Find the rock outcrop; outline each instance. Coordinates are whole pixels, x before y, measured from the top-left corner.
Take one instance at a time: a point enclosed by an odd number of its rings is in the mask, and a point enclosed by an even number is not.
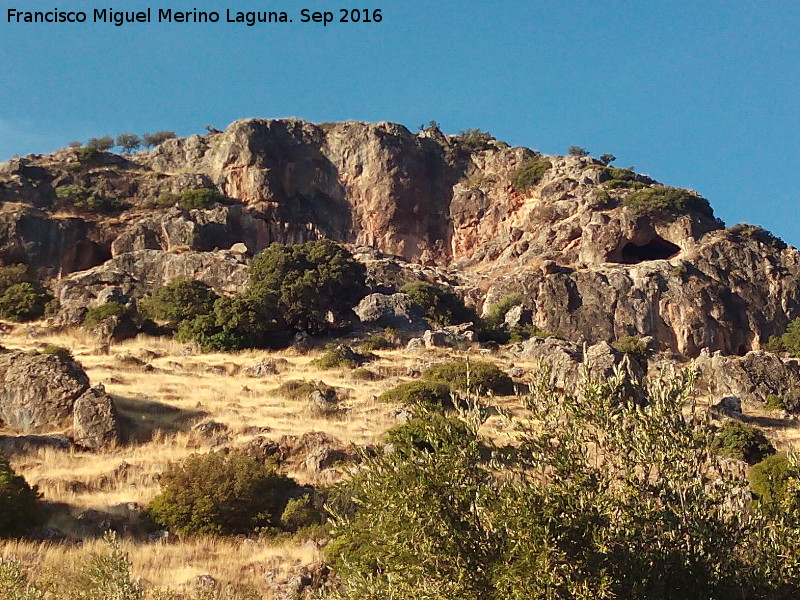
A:
[[[38,432],[71,425],[76,400],[89,389],[89,379],[79,364],[71,358],[55,354],[40,354],[32,355],[24,352],[12,351],[0,355],[0,378],[2,385],[0,392],[0,420],[4,425],[27,433]]]
[[[421,279],[455,286],[472,304],[488,306],[512,292],[522,294],[524,315],[538,328],[580,343],[612,342],[627,335],[652,336],[657,347],[696,357],[703,348],[739,356],[758,348],[800,314],[800,256],[796,250],[752,228],[724,229],[709,210],[694,209],[672,214],[637,212],[625,207],[625,199],[638,188],[659,188],[657,182],[643,175],[608,168],[590,157],[546,156],[525,148],[512,148],[491,140],[476,145],[434,129],[414,134],[398,124],[342,122],[316,125],[295,119],[269,120],[251,119],[234,122],[223,132],[166,141],[152,151],[125,158],[100,152],[85,160],[75,149],[10,161],[0,166],[0,261],[23,261],[61,276],[80,270],[59,287],[68,312],[97,297],[104,287],[115,286],[135,298],[175,276],[196,276],[222,291],[230,291],[243,281],[247,258],[272,243],[301,242],[325,236],[351,245],[368,267],[372,292],[392,294],[410,280]],[[56,199],[76,189],[129,206],[119,213],[60,215]],[[152,208],[153,198],[199,188],[215,188],[230,199],[202,209]],[[547,161],[541,178],[526,188],[515,187],[515,177],[535,160]]]
[[[89,389],[75,401],[73,409],[73,437],[75,444],[84,448],[94,450],[117,445],[120,441],[118,417],[114,403],[101,384]]]

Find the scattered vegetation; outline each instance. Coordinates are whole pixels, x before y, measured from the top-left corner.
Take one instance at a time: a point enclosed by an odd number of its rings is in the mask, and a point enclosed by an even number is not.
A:
[[[159,131],[153,134],[143,134],[140,141],[145,148],[151,148],[157,146],[170,139],[174,139],[177,137],[174,131]]]
[[[796,512],[771,515],[749,508],[742,480],[722,466],[711,451],[712,431],[699,420],[682,418],[681,409],[692,393],[694,374],[687,372],[654,385],[647,393],[646,409],[630,397],[623,374],[609,380],[590,379],[574,394],[558,394],[541,378],[527,403],[532,420],[519,422],[519,446],[498,474],[499,450],[480,434],[483,418],[478,410],[451,416],[423,413],[389,436],[394,451],[369,457],[352,479],[340,486],[333,502],[338,524],[327,550],[341,583],[336,600],[414,597],[459,600],[466,598],[505,599],[544,598],[622,599],[707,598],[790,598],[798,590]]]
[[[512,187],[517,193],[524,193],[540,182],[547,170],[551,168],[552,164],[547,159],[541,158],[531,158],[522,162],[518,168],[511,174],[510,179]]]
[[[477,321],[477,316],[473,309],[466,307],[462,299],[451,292],[431,283],[419,281],[405,285],[400,292],[407,294],[413,302],[424,309],[426,319],[433,327],[440,327]]]
[[[314,391],[320,391],[324,396],[334,395],[336,391],[333,387],[326,384],[320,381],[317,382],[305,380],[291,380],[281,384],[279,387],[272,391],[272,395],[278,396],[295,401],[305,401]]]
[[[113,137],[108,136],[104,136],[99,138],[90,138],[86,144],[86,148],[91,150],[95,150],[99,152],[105,152],[109,150],[115,146],[115,142]]]
[[[459,145],[464,149],[470,152],[485,150],[492,147],[495,138],[488,132],[473,128],[460,131],[456,139]]]
[[[623,204],[635,217],[646,216],[657,218],[664,218],[673,217],[694,212],[698,213],[713,219],[713,210],[706,199],[688,190],[663,186],[658,186],[635,191],[624,198]]]
[[[121,201],[98,194],[92,189],[76,185],[67,185],[56,188],[57,204],[57,208],[80,213],[108,214],[118,212],[124,209],[127,206]]]
[[[142,147],[142,142],[139,136],[135,134],[124,133],[117,136],[115,144],[125,153],[131,153]]]
[[[748,469],[748,477],[751,489],[765,509],[770,512],[779,511],[791,512],[800,510],[800,471],[796,455],[790,456],[787,452],[783,451],[768,456]]]
[[[70,349],[63,346],[53,344],[49,344],[42,348],[39,352],[46,355],[54,355],[62,359],[67,360],[73,360],[73,355]]]
[[[227,197],[215,189],[207,188],[199,188],[177,193],[165,193],[150,202],[151,206],[159,208],[170,208],[176,205],[185,210],[198,209],[207,209],[217,203],[223,203],[227,201]]]
[[[203,455],[192,455],[180,464],[171,464],[160,478],[162,492],[154,499],[149,508],[150,517],[159,525],[185,535],[248,533],[260,527],[278,527],[289,496],[289,492],[298,486],[293,480],[280,474],[248,455],[237,452],[228,453],[213,452]]]
[[[618,158],[614,155],[609,153],[605,153],[600,155],[599,159],[603,164],[604,165],[608,166]]]
[[[776,450],[761,430],[753,426],[734,419],[728,419],[722,425],[714,438],[713,449],[722,456],[747,462],[752,465],[759,462],[769,455],[775,454]]]
[[[390,350],[396,348],[396,344],[385,336],[381,335],[371,335],[359,344],[361,349],[367,351],[371,351]]]
[[[762,227],[745,223],[739,223],[728,228],[726,232],[730,238],[741,242],[752,239],[768,246],[776,250],[782,250],[788,247],[786,243],[781,239]]]
[[[41,516],[37,491],[28,484],[23,477],[17,474],[11,467],[6,457],[0,454],[0,537],[16,536],[24,533],[34,526],[40,524]]]

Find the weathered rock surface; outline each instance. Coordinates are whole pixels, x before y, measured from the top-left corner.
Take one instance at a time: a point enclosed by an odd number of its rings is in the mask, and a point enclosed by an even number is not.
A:
[[[200,256],[219,256],[211,250],[244,244],[252,254],[272,243],[302,242],[323,236],[356,245],[357,254],[367,262],[372,290],[389,295],[414,278],[453,285],[474,304],[493,304],[511,292],[524,295],[523,313],[537,327],[579,343],[611,342],[627,335],[653,336],[657,347],[696,357],[703,348],[739,355],[758,348],[800,314],[800,256],[795,249],[748,230],[724,230],[709,214],[693,213],[675,217],[636,216],[621,204],[630,190],[604,186],[611,175],[591,157],[545,157],[551,165],[538,183],[522,193],[512,188],[512,176],[528,160],[542,157],[535,151],[490,142],[474,149],[436,130],[414,134],[398,124],[348,122],[317,125],[294,119],[272,120],[252,119],[234,122],[225,132],[167,141],[152,151],[125,158],[103,152],[84,165],[73,150],[15,160],[0,165],[0,259],[46,267],[53,276],[96,266],[59,288],[73,321],[80,300],[91,301],[107,285],[118,285],[133,298],[176,276],[196,276],[216,287],[232,289],[242,281],[247,253],[230,252],[216,269]],[[131,209],[119,215],[55,217],[55,191],[69,184],[129,204]],[[147,202],[165,192],[176,192],[213,186],[234,200],[199,210],[145,208]],[[638,186],[658,185],[645,175],[632,175]],[[176,259],[185,249],[201,252]],[[366,247],[385,255],[370,257]],[[95,267],[113,254],[113,261]]]
[[[416,330],[426,327],[423,317],[423,312],[421,308],[413,304],[409,296],[405,294],[399,293],[389,295],[385,294],[375,293],[364,297],[355,309],[356,314],[362,323],[385,327]]]
[[[113,400],[106,392],[101,383],[88,390],[76,400],[73,409],[73,437],[76,444],[84,448],[95,450],[117,445],[120,440],[118,417]]]
[[[0,421],[7,426],[26,432],[38,432],[48,429],[55,429],[67,425],[73,414],[75,403],[89,388],[89,379],[79,364],[72,359],[54,354],[44,354],[32,355],[22,352],[13,351],[0,355],[0,379],[2,386],[0,393]]]
[[[730,396],[738,398],[746,402],[765,403],[770,395],[780,396],[788,410],[800,410],[800,359],[783,359],[772,353],[757,351],[751,351],[742,357],[724,356],[703,352],[694,362],[701,371],[703,380],[712,399],[716,399]]]

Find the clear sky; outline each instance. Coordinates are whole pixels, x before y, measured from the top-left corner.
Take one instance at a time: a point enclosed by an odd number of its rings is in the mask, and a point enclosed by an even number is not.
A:
[[[449,134],[476,126],[510,143],[562,155],[570,145],[581,145],[595,154],[614,153],[619,167],[631,166],[665,183],[695,189],[708,198],[728,225],[743,221],[760,224],[800,247],[797,188],[800,99],[800,3],[784,1],[552,1],[396,0],[367,1],[221,0],[169,1],[0,0],[0,160],[33,152],[49,152],[70,142],[96,136],[174,130],[180,135],[202,133],[206,123],[222,129],[237,118],[294,116],[318,122],[338,120],[397,121],[412,129],[435,118]],[[286,10],[294,23],[269,25],[211,24],[8,24],[6,10],[89,10],[113,7],[118,10],[146,7],[185,10],[233,10]],[[301,24],[301,9],[335,11],[345,7],[382,9],[382,23]]]

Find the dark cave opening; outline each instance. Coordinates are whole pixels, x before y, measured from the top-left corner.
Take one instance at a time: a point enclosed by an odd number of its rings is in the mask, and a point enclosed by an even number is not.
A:
[[[680,248],[676,245],[658,236],[656,236],[647,243],[640,246],[629,241],[622,249],[620,262],[624,264],[637,264],[646,261],[667,259],[671,258],[680,252]]]

